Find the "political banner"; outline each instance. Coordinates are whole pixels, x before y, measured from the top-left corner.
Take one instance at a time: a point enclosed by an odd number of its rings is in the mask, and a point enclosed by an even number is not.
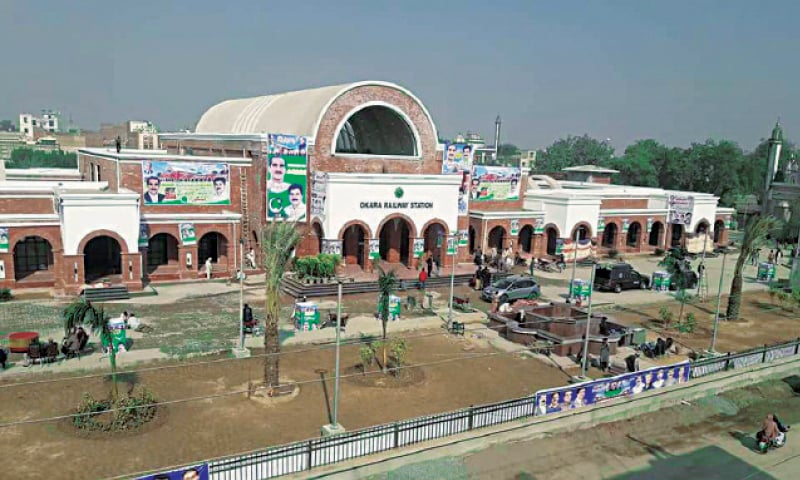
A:
[[[0,227],[0,253],[8,253],[9,249],[9,227]]]
[[[654,218],[652,217],[648,217],[647,220],[647,233],[651,233],[654,222]]]
[[[601,216],[598,218],[597,231],[599,233],[603,233],[605,229],[605,217]]]
[[[469,238],[469,233],[468,229],[463,229],[465,230],[459,230],[459,235],[458,246],[461,247],[466,247],[468,246]]]
[[[194,245],[197,243],[196,236],[195,228],[193,223],[179,223],[179,228],[182,245],[186,246],[190,245]]]
[[[453,236],[448,236],[447,241],[447,255],[456,255],[457,247],[457,242],[455,237]]]
[[[458,202],[458,215],[467,215],[468,209],[469,190],[471,174],[467,171],[462,172],[462,181],[461,185],[459,189]]]
[[[513,235],[518,235],[520,227],[520,223],[518,219],[512,219],[510,222],[510,234]]]
[[[545,230],[544,226],[545,226],[544,220],[542,219],[536,219],[534,227],[534,234],[543,234]]]
[[[230,205],[230,174],[228,164],[222,163],[203,164],[194,162],[144,161],[142,165],[143,191],[143,200],[145,205]]]
[[[589,239],[578,240],[577,255],[576,257],[575,242],[573,239],[563,239],[562,248],[560,253],[564,255],[565,262],[570,262],[574,259],[579,261],[588,258],[594,257],[596,254],[596,248]]]
[[[324,172],[314,172],[311,196],[311,214],[312,218],[318,218],[322,221],[324,221],[325,215],[325,206],[327,193],[328,173]]]
[[[679,224],[687,226],[691,224],[694,201],[693,196],[681,195],[674,195],[670,194],[668,198],[668,223],[673,224]]]
[[[544,415],[568,411],[586,406],[600,404],[615,398],[626,397],[631,397],[646,391],[654,390],[688,382],[691,363],[687,361],[667,366],[661,366],[639,371],[568,386],[538,391],[536,395],[536,415]]]
[[[509,201],[519,199],[520,193],[520,186],[521,172],[519,168],[513,167],[504,167],[477,165],[472,168],[472,176],[470,190],[470,198],[474,201]]]
[[[148,247],[149,243],[148,224],[140,224],[138,242],[138,247]]]
[[[413,250],[415,258],[421,258],[424,254],[425,246],[425,242],[424,238],[415,238],[413,244]]]
[[[178,469],[166,472],[138,477],[137,480],[209,480],[209,469],[206,463],[200,465]]]
[[[623,218],[622,231],[622,233],[628,233],[630,227],[630,223],[628,218]]]
[[[323,240],[323,252],[321,253],[337,255],[342,256],[342,240]]]
[[[280,221],[306,222],[307,161],[305,136],[270,134],[268,152],[267,216],[267,220]]]
[[[375,260],[380,259],[380,239],[369,239],[369,255],[370,259]]]
[[[442,174],[459,174],[470,171],[474,154],[472,145],[460,143],[447,143],[445,146],[443,159]]]

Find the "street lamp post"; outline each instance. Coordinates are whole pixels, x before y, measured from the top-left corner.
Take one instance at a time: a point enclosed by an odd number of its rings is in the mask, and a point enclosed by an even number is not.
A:
[[[239,298],[240,302],[239,309],[240,315],[239,338],[239,347],[242,351],[244,348],[244,321],[243,298],[243,283],[244,277],[243,264],[243,260],[244,240],[240,238],[240,257],[238,277],[240,289],[240,293]]]
[[[588,366],[588,360],[589,354],[588,350],[592,309],[593,285],[595,277],[596,266],[593,262],[592,266],[591,279],[589,285],[589,297],[587,311],[587,321],[583,349],[583,356],[582,361],[581,376],[585,378]]]
[[[716,342],[718,325],[720,313],[721,301],[721,295],[723,287],[725,269],[725,265],[727,254],[727,248],[723,252],[722,264],[719,283],[717,303],[712,330],[712,335],[711,344],[709,350],[712,355],[715,351]]]
[[[331,423],[322,427],[321,432],[323,436],[329,436],[344,433],[344,429],[338,422],[339,388],[340,384],[340,346],[341,324],[342,294],[342,287],[343,283],[341,278],[337,278],[338,287],[337,296],[336,330],[335,337],[335,361],[334,396]]]
[[[453,316],[454,283],[455,267],[456,259],[456,255],[452,255],[451,264],[450,294],[448,312],[448,329],[452,328]],[[454,243],[454,248],[458,248],[455,245],[456,240],[456,236],[454,234],[451,239]],[[449,255],[449,244],[447,250],[447,255]]]
[[[703,248],[700,265],[704,268],[699,269],[702,273],[701,275],[705,276],[705,268],[704,264],[706,255],[706,249],[708,236],[708,232],[704,230],[704,239]],[[697,292],[697,296],[700,297],[703,281],[702,277],[698,279]],[[705,300],[704,296],[702,300]]]
[[[574,248],[573,263],[570,284],[569,283],[568,297],[571,301],[573,298],[573,291],[576,272],[577,258],[578,242],[579,228],[576,228],[575,235],[574,240],[573,238],[574,244]]]

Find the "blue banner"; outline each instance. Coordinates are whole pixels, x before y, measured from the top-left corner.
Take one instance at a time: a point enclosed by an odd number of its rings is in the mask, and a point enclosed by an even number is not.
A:
[[[654,390],[682,383],[688,382],[691,362],[687,361],[672,365],[656,367],[639,371],[568,386],[539,391],[536,394],[536,415],[543,415],[562,412],[587,406],[599,404],[612,399],[622,397],[631,397],[646,391]]]
[[[469,144],[455,143],[447,143],[445,146],[443,159],[442,174],[460,174],[464,172],[470,172],[473,160],[473,146]]]
[[[209,471],[207,463],[201,465],[193,466],[156,474],[140,477],[136,480],[209,480]]]

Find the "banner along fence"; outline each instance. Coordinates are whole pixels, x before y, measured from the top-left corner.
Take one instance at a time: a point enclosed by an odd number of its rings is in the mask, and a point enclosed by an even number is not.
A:
[[[536,397],[548,391],[544,390],[530,396],[491,404],[476,406],[445,413],[405,420],[349,432],[339,435],[308,440],[209,461],[209,479],[214,480],[263,480],[324,466],[427,441],[442,438],[477,429],[536,416]],[[690,380],[730,369],[739,369],[756,364],[769,362],[800,354],[800,338],[793,341],[691,362]],[[681,362],[671,368],[687,365]],[[604,380],[611,382],[616,376]]]

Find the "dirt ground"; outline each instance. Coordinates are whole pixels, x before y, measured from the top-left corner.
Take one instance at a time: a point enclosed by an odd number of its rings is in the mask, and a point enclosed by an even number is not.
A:
[[[788,341],[800,336],[800,313],[786,310],[772,300],[766,291],[744,293],[739,321],[719,321],[716,350],[722,352],[735,352],[770,344]],[[623,324],[631,326],[638,325],[652,329],[658,334],[671,336],[679,343],[695,350],[707,349],[710,345],[713,321],[716,308],[716,297],[711,296],[706,301],[686,305],[684,314],[695,313],[696,325],[693,333],[681,333],[674,329],[663,331],[659,311],[663,305],[667,305],[677,319],[680,304],[674,300],[657,304],[625,306],[617,306],[611,315]],[[723,315],[727,304],[727,296],[722,296],[721,311]]]
[[[334,370],[334,350],[310,346],[285,350],[281,365],[282,376],[296,382],[303,382],[295,399],[266,406],[241,394],[168,405],[157,425],[135,435],[87,439],[74,436],[64,421],[0,427],[0,462],[6,478],[26,478],[32,470],[57,472],[60,478],[100,478],[190,462],[318,436],[320,427],[329,422],[327,404],[333,393],[333,381],[321,382],[318,369]],[[345,379],[341,382],[340,422],[347,430],[532,394],[538,389],[562,385],[568,380],[564,373],[537,360],[496,352],[482,339],[453,337],[436,331],[412,333],[408,362],[412,364],[461,359],[447,363],[422,367],[418,382],[402,388],[380,388]],[[123,387],[138,385],[148,387],[162,402],[232,392],[262,377],[262,358],[251,359],[199,365],[191,361],[180,363],[178,368],[146,372],[125,376]],[[88,378],[21,386],[0,383],[0,424],[70,414],[86,391],[100,397],[107,395],[110,382],[104,378]],[[360,363],[356,347],[349,346],[342,349],[343,370]],[[46,380],[42,377],[32,376],[24,380]]]

